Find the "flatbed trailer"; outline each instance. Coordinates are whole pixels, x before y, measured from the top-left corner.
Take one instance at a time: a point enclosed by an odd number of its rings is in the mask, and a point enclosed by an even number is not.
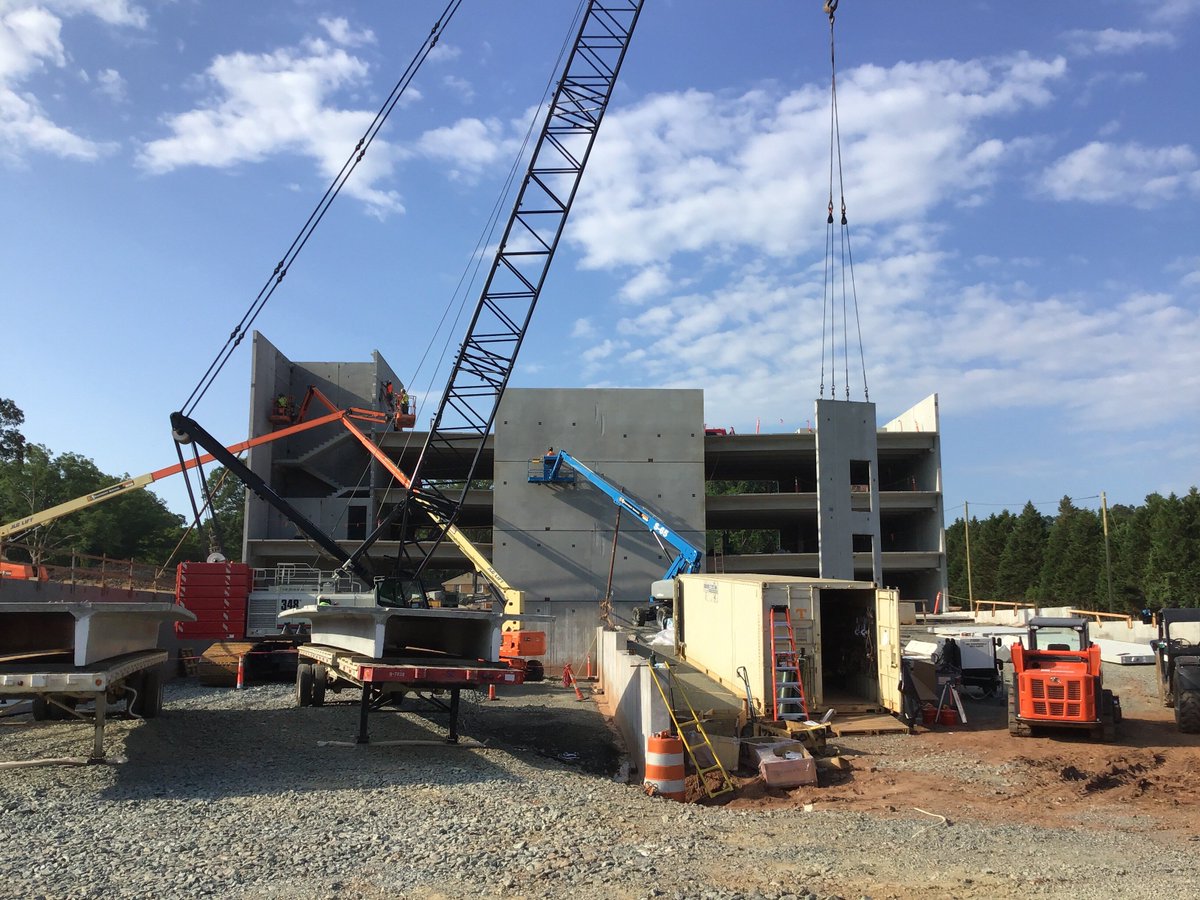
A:
[[[104,763],[109,761],[104,752],[104,731],[109,704],[123,701],[129,714],[145,718],[156,718],[162,706],[162,665],[168,658],[168,651],[157,649],[127,653],[78,666],[63,657],[68,654],[27,654],[25,659],[0,662],[0,698],[32,700],[34,719],[85,717],[74,709],[78,701],[94,702],[93,748],[90,757],[71,757],[0,763],[1,768],[27,765]]]
[[[410,693],[431,696],[449,691],[449,733],[445,743],[458,744],[458,717],[461,690],[500,684],[515,685],[524,682],[524,674],[502,662],[434,656],[377,658],[325,645],[309,644],[298,647],[299,662],[297,666],[296,693],[298,706],[323,706],[327,689],[339,690],[343,681],[361,691],[359,729],[355,744],[369,744],[368,722],[370,711]]]

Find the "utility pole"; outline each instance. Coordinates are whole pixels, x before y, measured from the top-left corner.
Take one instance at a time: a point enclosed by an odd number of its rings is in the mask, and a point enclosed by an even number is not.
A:
[[[964,531],[968,585],[968,598],[972,611],[974,611],[974,603],[969,534],[969,506],[968,502],[964,501]]]
[[[1102,509],[1102,521],[1104,540],[1108,599],[1108,608],[1110,612],[1114,610],[1114,603],[1111,564],[1111,558],[1109,538],[1108,517],[1106,499],[1106,493],[1102,490],[1100,494]]]

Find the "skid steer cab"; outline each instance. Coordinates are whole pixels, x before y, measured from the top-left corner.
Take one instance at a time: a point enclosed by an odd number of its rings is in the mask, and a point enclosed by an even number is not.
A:
[[[1087,730],[1093,739],[1108,742],[1117,740],[1121,711],[1119,698],[1103,687],[1099,646],[1091,642],[1086,618],[1037,617],[1029,620],[1026,641],[1011,646],[1012,680],[1009,699],[1009,732],[1016,736],[1030,736],[1034,728]]]
[[[1150,643],[1155,653],[1156,669],[1160,699],[1165,707],[1174,708],[1177,727],[1183,733],[1200,733],[1200,609],[1163,608],[1158,615],[1158,638]]]

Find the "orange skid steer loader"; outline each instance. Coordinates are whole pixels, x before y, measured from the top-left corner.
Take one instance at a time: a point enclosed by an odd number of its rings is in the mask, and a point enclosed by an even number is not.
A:
[[[1099,646],[1090,641],[1087,620],[1082,618],[1035,617],[1029,621],[1025,644],[1015,643],[1011,650],[1013,672],[1009,698],[1009,732],[1016,736],[1029,736],[1034,728],[1064,728],[1087,729],[1093,739],[1108,742],[1116,740],[1121,714],[1119,697],[1103,687]]]

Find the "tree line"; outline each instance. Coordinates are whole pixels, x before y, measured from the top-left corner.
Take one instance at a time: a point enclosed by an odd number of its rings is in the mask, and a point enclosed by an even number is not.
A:
[[[169,566],[180,560],[204,560],[218,546],[230,561],[241,559],[244,487],[218,467],[205,473],[216,511],[214,528],[192,529],[184,517],[172,512],[160,498],[146,490],[134,490],[61,517],[25,533],[0,548],[4,559],[47,565],[68,565],[74,553]],[[14,402],[0,397],[0,525],[106,488],[128,478],[128,474],[115,475],[103,472],[91,459],[74,452],[56,453],[46,446],[28,442],[20,430],[25,415]]]
[[[1017,516],[1006,510],[983,519],[971,517],[969,525],[960,517],[945,530],[950,596],[961,602],[967,598],[1023,601],[1044,605],[1126,613],[1148,608],[1200,606],[1200,494],[1194,485],[1185,496],[1150,494],[1141,506],[1116,505],[1108,509],[1107,540],[1102,511],[1079,508],[1067,496],[1060,500],[1056,516],[1043,515],[1029,502]],[[968,580],[968,540],[970,549],[970,584]]]

